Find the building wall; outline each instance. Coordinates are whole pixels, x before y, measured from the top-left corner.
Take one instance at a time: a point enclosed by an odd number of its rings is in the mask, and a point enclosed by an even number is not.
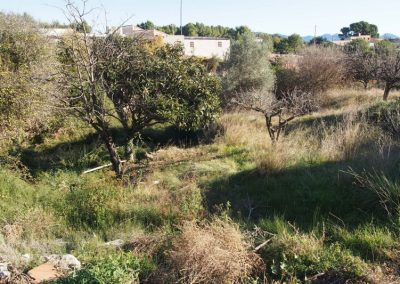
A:
[[[184,49],[185,55],[189,56],[193,56],[204,57],[209,58],[216,57],[223,60],[229,52],[230,48],[230,40],[226,39],[211,38],[205,37],[186,37],[179,35],[168,35],[164,37],[164,42],[168,44],[174,44],[179,43],[183,45]]]
[[[130,25],[118,28],[118,33],[125,36],[140,37],[144,39],[152,40],[158,38],[162,38],[165,44],[174,44],[179,43],[183,45],[184,49],[185,55],[190,56],[195,56],[209,58],[216,57],[223,60],[229,52],[230,48],[230,39],[223,39],[207,37],[187,37],[180,35],[169,35],[165,33],[155,30],[144,30]]]
[[[197,38],[189,37],[185,37],[184,44],[185,54],[190,56],[207,57],[207,58],[216,57],[220,59],[224,59],[229,52],[230,48],[230,40],[224,39],[209,38],[205,38],[195,37]]]

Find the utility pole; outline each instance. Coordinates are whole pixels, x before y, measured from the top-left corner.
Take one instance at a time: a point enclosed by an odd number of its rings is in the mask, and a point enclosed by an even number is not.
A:
[[[183,6],[183,0],[181,0],[180,3],[180,30],[182,36],[183,34],[182,20]]]
[[[316,42],[317,30],[317,25],[315,25],[314,34],[314,46],[316,46]]]

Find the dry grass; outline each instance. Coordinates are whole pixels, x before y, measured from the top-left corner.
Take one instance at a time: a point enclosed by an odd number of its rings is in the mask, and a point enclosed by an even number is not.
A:
[[[274,146],[268,137],[262,115],[247,112],[224,114],[219,120],[224,129],[224,134],[218,139],[221,144],[246,148],[248,155],[262,174],[271,174],[280,172],[285,169],[301,163],[311,164],[321,162],[350,160],[363,156],[366,152],[366,148],[376,153],[378,158],[392,143],[391,138],[376,127],[372,126],[357,115],[360,111],[364,110],[372,104],[382,100],[376,93],[380,90],[359,91],[350,89],[330,91],[326,96],[325,105],[320,111],[309,116],[297,119],[293,122],[296,126],[286,132]],[[400,94],[393,92],[392,99]],[[341,115],[335,120],[334,115]],[[333,107],[332,102],[337,104]]]
[[[377,103],[382,101],[383,90],[378,89],[374,88],[366,90],[360,89],[345,88],[343,89],[336,89],[330,90],[325,94],[321,103],[321,110],[313,114],[314,117],[319,117],[332,114],[340,114],[350,112],[355,112],[364,109],[372,104]],[[400,97],[400,91],[393,91],[390,95],[389,99],[395,99]]]
[[[267,145],[271,145],[270,139],[266,131],[265,124],[262,116],[256,113],[245,113],[238,112],[232,113],[225,114],[220,117],[219,122],[222,126],[224,130],[223,132],[223,136],[219,138],[219,142],[225,144],[229,146],[245,146],[251,148],[265,147]]]
[[[380,134],[378,130],[358,120],[352,115],[347,115],[343,121],[331,126],[322,123],[320,127],[323,137],[320,144],[320,153],[326,160],[335,161],[352,159],[358,156],[363,145],[372,141],[374,141],[378,138]]]
[[[230,221],[220,219],[216,219],[210,222],[199,225],[194,222],[188,222],[184,223],[181,229],[182,233],[173,243],[173,248],[167,255],[184,283],[240,283],[244,278],[248,277],[258,268],[262,267],[262,261],[256,254],[250,251],[250,244],[246,242],[237,225]]]

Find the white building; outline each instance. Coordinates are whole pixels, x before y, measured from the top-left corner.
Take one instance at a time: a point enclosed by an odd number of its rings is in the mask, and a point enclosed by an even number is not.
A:
[[[184,46],[185,54],[194,56],[210,58],[215,57],[220,59],[224,59],[228,55],[230,48],[230,40],[226,39],[206,37],[184,37]]]
[[[44,28],[39,31],[45,36],[49,38],[55,39],[59,39],[69,34],[71,34],[73,33],[73,29],[69,28]]]
[[[144,30],[136,26],[130,25],[117,28],[110,29],[120,35],[125,36],[141,37],[148,40],[152,40],[158,38],[162,38],[166,44],[174,44],[179,43],[183,45],[185,55],[189,56],[193,56],[209,58],[216,57],[223,60],[229,52],[231,43],[229,39],[220,38],[204,37],[187,37],[180,35],[170,35],[160,31],[156,30]]]

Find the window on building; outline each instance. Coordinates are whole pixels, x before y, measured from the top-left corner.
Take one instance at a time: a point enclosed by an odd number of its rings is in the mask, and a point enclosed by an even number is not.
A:
[[[190,42],[190,47],[193,48],[194,48],[194,42]]]
[[[222,47],[222,42],[218,42],[218,47]]]

